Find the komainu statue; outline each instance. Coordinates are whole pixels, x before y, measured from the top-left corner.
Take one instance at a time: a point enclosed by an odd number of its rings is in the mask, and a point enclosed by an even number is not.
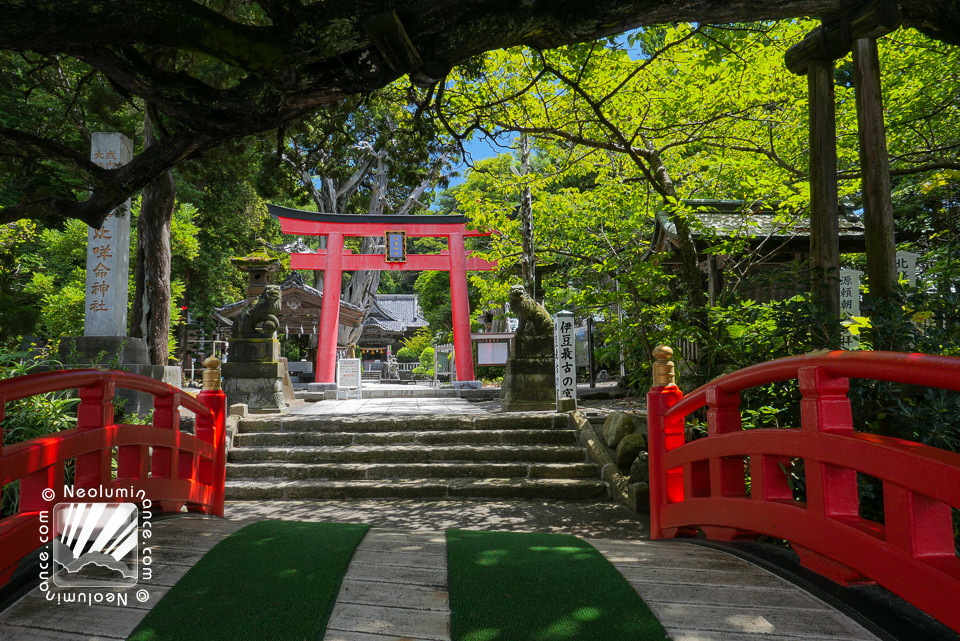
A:
[[[512,285],[509,295],[510,310],[518,317],[519,323],[516,332],[519,336],[529,332],[534,335],[546,335],[553,336],[553,320],[545,309],[526,293],[525,288],[521,285]]]
[[[510,309],[518,318],[518,325],[514,340],[514,356],[529,354],[533,356],[548,356],[552,359],[553,341],[553,320],[545,309],[527,294],[523,286],[514,284],[511,288],[509,295],[509,303]]]
[[[280,312],[281,291],[278,285],[267,285],[259,297],[239,314],[235,321],[233,334],[235,338],[253,339],[258,338],[275,338],[276,332],[279,326],[279,321],[277,316]]]
[[[528,295],[522,286],[516,285],[510,289],[509,302],[511,311],[518,317],[519,323],[513,339],[502,386],[502,407],[504,411],[536,411],[556,408],[554,370],[553,337],[554,323],[546,310]]]

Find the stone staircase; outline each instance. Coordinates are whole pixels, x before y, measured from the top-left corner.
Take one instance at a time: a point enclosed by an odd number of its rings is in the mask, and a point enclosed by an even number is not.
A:
[[[607,497],[607,484],[598,479],[597,465],[588,463],[565,414],[515,414],[441,415],[326,417],[311,416],[249,417],[242,420],[227,462],[226,500],[362,499],[377,498],[433,499],[456,498],[590,499]]]

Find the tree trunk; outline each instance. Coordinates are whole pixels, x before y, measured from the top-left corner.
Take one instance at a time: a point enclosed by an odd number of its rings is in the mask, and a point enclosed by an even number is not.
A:
[[[171,261],[170,230],[175,203],[175,186],[172,171],[168,170],[146,186],[143,191],[140,215],[137,224],[137,251],[135,277],[135,289],[131,335],[147,340],[152,365],[166,365],[169,353],[170,310],[171,300]],[[148,111],[144,120],[145,147],[156,144],[154,125]]]
[[[812,292],[815,301],[835,317],[840,316],[839,285],[839,208],[837,182],[837,159],[834,90],[833,77],[834,65],[832,61],[812,61],[808,67],[808,85],[810,108],[809,134],[810,138],[810,159],[809,163],[811,208],[810,219],[810,249],[813,272]],[[839,348],[839,334],[831,330],[825,347]]]
[[[680,273],[686,292],[686,297],[691,309],[695,325],[706,327],[706,309],[708,302],[704,287],[704,274],[699,267],[699,259],[690,227],[685,214],[678,206],[670,210],[670,220],[675,225],[678,249],[680,256]],[[660,154],[649,141],[643,140],[648,152],[648,163],[655,179],[661,189],[668,207],[671,199],[675,202],[680,202],[675,187]]]
[[[531,298],[537,299],[535,266],[536,262],[532,202],[532,192],[528,182],[526,183],[521,194],[519,213],[521,225],[520,229],[522,249],[520,261],[523,284]],[[530,145],[529,138],[522,134],[520,142],[520,175],[525,177],[530,171]]]
[[[854,75],[857,111],[863,197],[866,252],[866,266],[870,297],[876,299],[889,297],[896,277],[893,209],[892,204],[888,154],[885,136],[883,106],[880,79],[880,69],[876,38],[855,40],[853,49]]]

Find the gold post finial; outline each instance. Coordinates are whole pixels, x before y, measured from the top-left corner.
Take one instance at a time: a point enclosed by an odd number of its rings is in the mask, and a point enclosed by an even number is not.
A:
[[[214,356],[210,356],[203,361],[204,366],[202,388],[204,390],[221,390],[221,374],[220,370],[221,360]]]
[[[675,368],[674,363],[670,360],[673,354],[672,348],[664,345],[659,345],[653,351],[653,355],[655,359],[653,366],[653,385],[656,387],[671,385],[675,385]]]

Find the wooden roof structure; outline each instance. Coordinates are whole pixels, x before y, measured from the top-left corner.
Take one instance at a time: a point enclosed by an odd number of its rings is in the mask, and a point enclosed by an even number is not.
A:
[[[323,296],[322,291],[305,284],[301,275],[293,271],[280,285],[281,293],[281,311],[278,317],[280,323],[278,334],[285,335],[316,335],[319,331],[320,312]],[[257,297],[249,296],[243,300],[238,301],[217,309],[214,315],[220,323],[227,326],[232,326],[234,318]],[[363,310],[341,300],[339,322],[341,326],[353,328],[360,326],[363,320]]]
[[[809,252],[811,226],[809,217],[764,203],[733,200],[682,200],[687,208],[692,209],[696,224],[692,225],[692,232],[698,251],[704,251],[715,239],[728,240],[740,238],[752,249],[762,249],[764,254],[770,256],[766,262],[781,262]],[[864,223],[853,212],[853,206],[845,206],[843,213],[837,212],[841,253],[864,252]],[[651,245],[651,252],[673,254],[677,247],[676,229],[667,211],[661,211],[656,214]],[[670,258],[666,258],[666,263],[675,262]]]

